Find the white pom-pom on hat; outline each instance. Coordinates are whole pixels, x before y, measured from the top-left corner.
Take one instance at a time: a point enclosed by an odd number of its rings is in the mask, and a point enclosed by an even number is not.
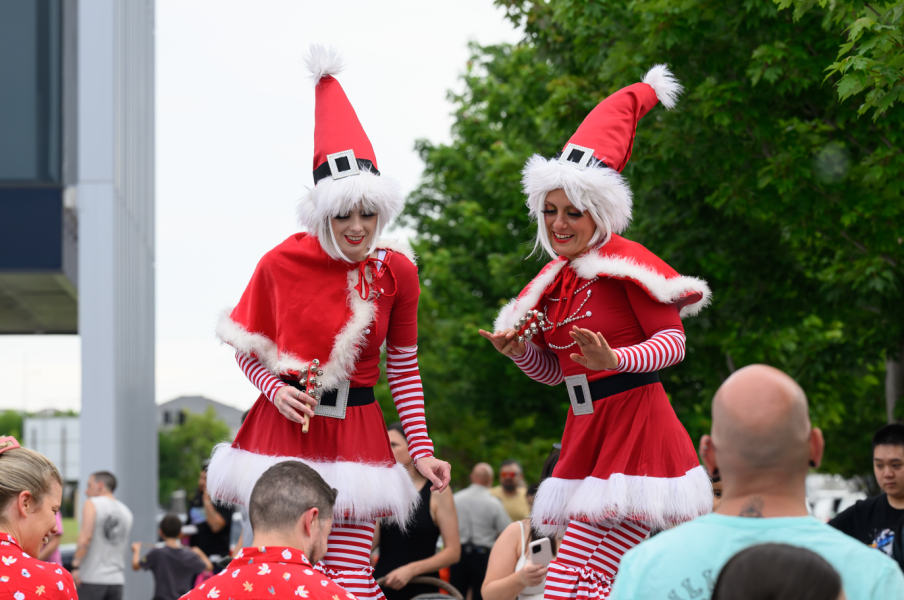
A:
[[[309,52],[305,59],[305,63],[309,71],[311,79],[315,86],[319,83],[322,78],[326,76],[334,76],[341,72],[345,66],[342,58],[337,49],[331,46],[327,47],[320,44],[311,44],[309,48]]]
[[[643,78],[642,82],[651,86],[655,92],[660,103],[667,109],[672,109],[675,105],[679,95],[683,92],[684,88],[674,76],[671,72],[666,64],[657,64],[650,69]]]

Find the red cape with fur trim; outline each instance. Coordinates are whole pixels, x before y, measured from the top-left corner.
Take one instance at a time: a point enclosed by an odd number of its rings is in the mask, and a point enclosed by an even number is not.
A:
[[[324,390],[335,389],[344,379],[367,387],[374,382],[355,379],[365,358],[377,350],[386,337],[394,303],[418,293],[416,268],[402,251],[396,253],[389,243],[378,242],[378,248],[385,249],[383,277],[394,268],[389,279],[381,279],[379,286],[386,286],[386,295],[364,301],[355,287],[359,281],[358,265],[332,259],[322,249],[317,238],[301,232],[288,238],[262,258],[237,307],[223,314],[217,328],[218,337],[240,352],[256,356],[272,374],[279,376],[304,367],[316,357],[322,362]],[[418,497],[406,470],[394,460],[379,403],[349,407],[343,419],[320,416],[312,420],[310,433],[302,433],[300,424],[286,418],[262,393],[249,413],[233,444],[224,443],[215,447],[208,471],[208,492],[222,502],[246,505],[256,481],[269,467],[286,460],[300,460],[318,472],[333,487],[339,490],[334,509],[342,518],[368,520],[384,516],[403,527]],[[380,323],[375,321],[378,306],[382,307]],[[372,282],[372,269],[367,269],[367,280]],[[416,328],[411,344],[416,343]]]
[[[303,369],[315,358],[320,360],[324,375],[320,377],[325,392],[335,389],[341,381],[351,378],[355,370],[355,363],[375,316],[374,302],[362,300],[354,286],[358,284],[359,272],[354,265],[332,259],[323,250],[317,238],[305,233],[298,233],[289,238],[262,257],[238,305],[220,318],[217,328],[218,337],[244,354],[256,356],[271,373],[278,375]],[[396,261],[406,261],[405,256],[397,256]],[[367,275],[369,281],[372,273],[368,268]]]
[[[698,278],[680,275],[664,261],[640,244],[626,239],[619,235],[612,234],[610,240],[599,249],[590,251],[573,261],[572,266],[580,277],[588,280],[598,276],[635,281],[655,300],[664,304],[676,304],[682,318],[694,316],[710,303],[711,292],[706,282]],[[530,310],[535,309],[545,290],[569,261],[564,257],[559,257],[546,265],[537,276],[518,296],[501,309],[494,326],[497,331],[514,327],[516,321]]]

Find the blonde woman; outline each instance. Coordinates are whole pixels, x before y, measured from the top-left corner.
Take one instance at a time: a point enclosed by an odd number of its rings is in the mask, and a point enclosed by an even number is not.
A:
[[[0,600],[78,600],[76,587],[70,573],[56,564],[43,562],[37,559],[42,548],[57,531],[57,516],[62,500],[62,479],[56,467],[43,455],[21,447],[13,437],[2,437],[0,441]]]

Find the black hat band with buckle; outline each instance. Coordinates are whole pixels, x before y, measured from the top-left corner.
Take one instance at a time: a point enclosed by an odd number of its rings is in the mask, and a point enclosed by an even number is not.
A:
[[[327,155],[327,161],[318,166],[313,172],[315,186],[321,180],[327,177],[331,177],[335,180],[344,178],[350,176],[358,175],[362,172],[369,172],[379,177],[380,173],[375,167],[371,160],[356,158],[353,150],[348,150]]]

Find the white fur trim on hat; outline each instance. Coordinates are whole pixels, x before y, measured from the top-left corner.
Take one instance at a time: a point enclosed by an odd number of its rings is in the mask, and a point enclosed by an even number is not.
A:
[[[589,165],[582,170],[570,162],[560,163],[557,158],[547,159],[539,155],[534,155],[528,161],[523,171],[522,182],[530,214],[538,223],[538,245],[542,246],[551,257],[556,257],[547,236],[543,223],[542,212],[547,193],[558,188],[563,189],[574,206],[583,212],[589,211],[598,228],[597,235],[589,242],[593,245],[600,241],[607,240],[610,234],[622,232],[630,225],[633,201],[630,187],[621,174],[601,163]]]
[[[663,528],[710,513],[712,509],[712,488],[711,481],[702,467],[698,465],[680,477],[666,478],[613,474],[606,480],[590,477],[572,480],[550,477],[541,484],[535,499],[531,515],[533,525],[542,533],[554,535],[565,528],[570,520],[583,518],[595,524],[617,522],[628,517],[637,518],[654,527]]]
[[[672,109],[675,105],[679,95],[683,92],[684,88],[670,71],[667,65],[663,64],[657,64],[650,69],[643,78],[642,82],[651,86],[655,92],[660,103],[667,109]]]
[[[328,47],[318,44],[311,44],[309,48],[309,53],[305,58],[305,62],[309,72],[312,81],[315,87],[324,76],[334,76],[341,72],[345,65],[341,56],[336,49],[332,47]]]
[[[384,227],[401,212],[404,202],[399,183],[392,178],[362,170],[360,174],[335,180],[331,177],[324,178],[301,199],[297,208],[298,225],[319,237],[326,232],[318,229],[332,217],[346,214],[353,209],[360,207],[377,212]]]
[[[249,506],[251,494],[255,484],[262,474],[273,465],[290,460],[302,462],[316,471],[332,487],[338,491],[334,509],[334,520],[341,516],[350,520],[370,520],[391,513],[385,520],[399,525],[404,531],[410,515],[419,503],[420,497],[412,482],[409,474],[402,465],[386,466],[344,461],[322,462],[306,460],[293,457],[260,455],[222,443],[214,448],[209,465],[207,487],[211,496],[217,499],[220,504]]]

